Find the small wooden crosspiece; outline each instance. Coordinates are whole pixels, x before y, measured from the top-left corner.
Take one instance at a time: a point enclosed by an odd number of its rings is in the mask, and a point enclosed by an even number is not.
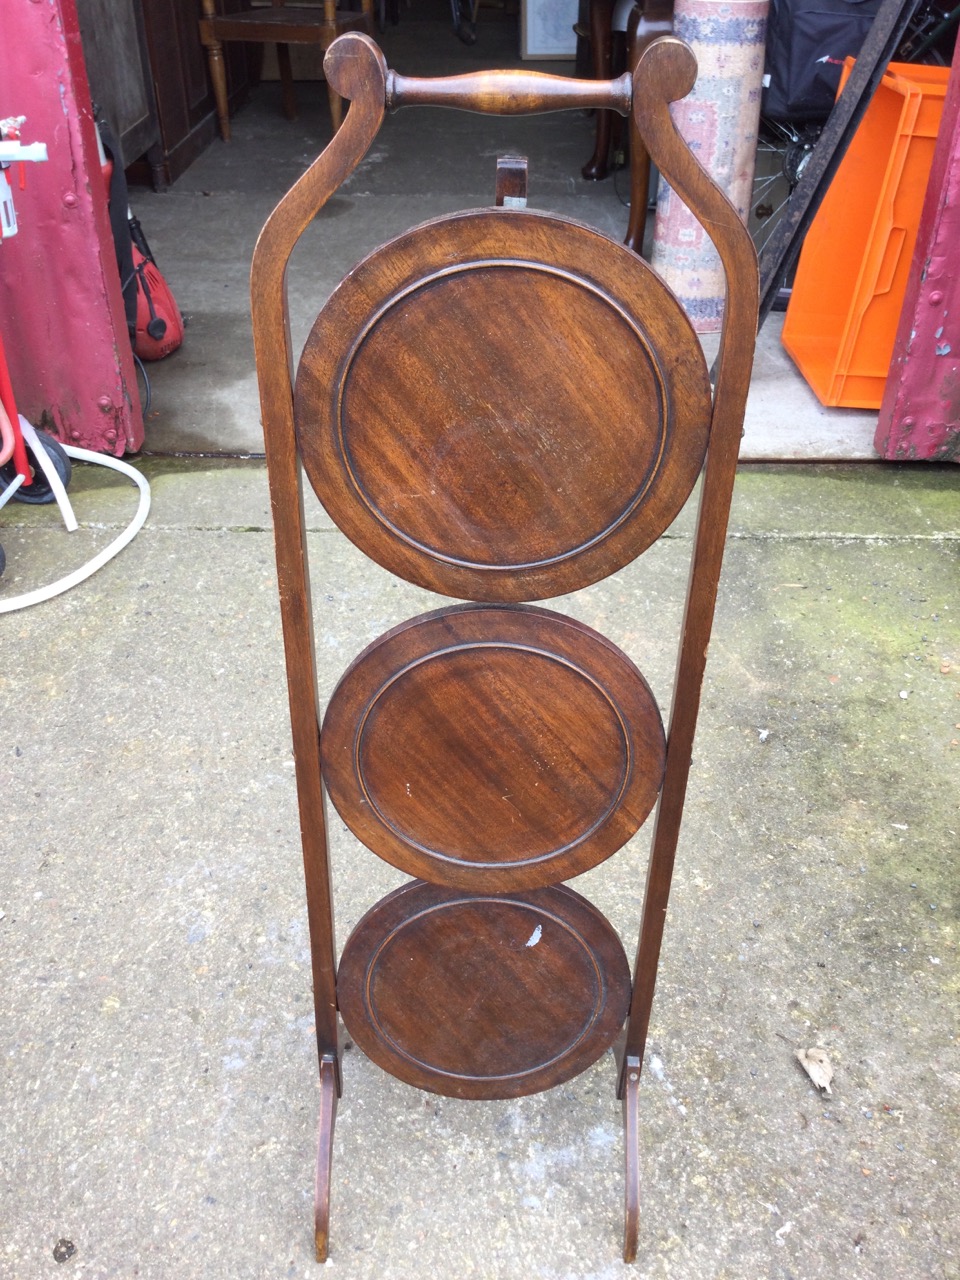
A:
[[[339,133],[268,219],[255,251],[252,278],[254,332],[273,511],[310,929],[321,1091],[315,1226],[317,1258],[327,1257],[333,1125],[341,1082],[337,1016],[373,1062],[413,1086],[460,1098],[511,1098],[550,1088],[580,1073],[622,1037],[618,1081],[626,1132],[625,1260],[636,1255],[639,1226],[639,1079],[715,601],[756,328],[757,272],[752,243],[733,209],[674,131],[668,106],[691,88],[696,67],[687,47],[668,37],[644,49],[633,77],[597,82],[510,71],[420,81],[389,72],[377,47],[363,35],[347,35],[332,46],[324,64],[332,90],[352,103]],[[436,219],[391,240],[352,269],[319,313],[293,375],[284,276],[296,239],[369,150],[387,110],[420,102],[503,115],[587,107],[631,113],[655,164],[713,236],[728,276],[727,304],[715,393],[696,336],[678,301],[638,255],[585,225],[526,209],[526,160],[513,156],[498,163],[495,206]],[[701,477],[703,488],[668,732],[653,692],[629,657],[599,633],[568,615],[530,603],[587,587],[629,564],[664,533]],[[395,575],[458,601],[403,623],[370,644],[344,672],[322,716],[319,709],[300,467],[334,521],[365,554]],[[370,850],[413,877],[366,912],[336,962],[323,787],[347,824]],[[596,908],[563,882],[615,855],[658,808],[636,958],[632,971],[619,936]]]
[[[495,203],[497,207],[523,208],[527,205],[528,163],[526,157],[510,155],[499,157],[497,161]]]

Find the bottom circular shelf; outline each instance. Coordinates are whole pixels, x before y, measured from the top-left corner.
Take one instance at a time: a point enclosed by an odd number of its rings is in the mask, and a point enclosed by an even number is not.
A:
[[[476,1099],[512,1098],[545,1090],[579,1074],[613,1043],[627,1015],[631,991],[629,966],[620,940],[603,915],[585,899],[564,885],[512,895],[472,894],[415,880],[383,898],[360,921],[345,946],[338,972],[338,1004],[347,1029],[368,1057],[390,1073],[413,1086],[449,1096]]]

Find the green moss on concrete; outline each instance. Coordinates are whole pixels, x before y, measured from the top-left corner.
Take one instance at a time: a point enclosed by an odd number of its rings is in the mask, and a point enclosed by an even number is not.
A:
[[[731,518],[731,533],[775,533],[812,538],[833,535],[885,538],[960,534],[960,470],[955,466],[936,464],[895,465],[875,464],[795,465],[746,465],[739,468]]]

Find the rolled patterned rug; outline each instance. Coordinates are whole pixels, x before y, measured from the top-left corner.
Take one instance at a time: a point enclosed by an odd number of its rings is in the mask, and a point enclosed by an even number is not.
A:
[[[677,128],[694,151],[701,164],[722,187],[745,221],[751,204],[769,0],[675,0],[674,33],[690,45],[698,61],[698,80],[691,94],[671,108]],[[680,299],[697,332],[713,332],[721,327],[723,308],[723,275],[718,256],[704,230],[662,178],[658,195],[652,263]]]

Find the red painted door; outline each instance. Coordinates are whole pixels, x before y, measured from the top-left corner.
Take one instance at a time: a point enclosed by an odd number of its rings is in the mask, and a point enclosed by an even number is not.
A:
[[[931,460],[960,462],[960,273],[957,269],[960,251],[960,42],[956,48],[906,292],[875,439],[876,450],[887,460]]]
[[[127,333],[74,0],[31,0],[4,6],[3,38],[0,42],[0,117],[27,116],[21,140],[46,142],[49,161],[27,166],[26,188],[20,191],[16,167],[8,171],[18,214],[18,234],[0,242],[0,322],[19,412],[68,443],[117,455],[138,449],[143,444],[143,424],[130,345]]]

